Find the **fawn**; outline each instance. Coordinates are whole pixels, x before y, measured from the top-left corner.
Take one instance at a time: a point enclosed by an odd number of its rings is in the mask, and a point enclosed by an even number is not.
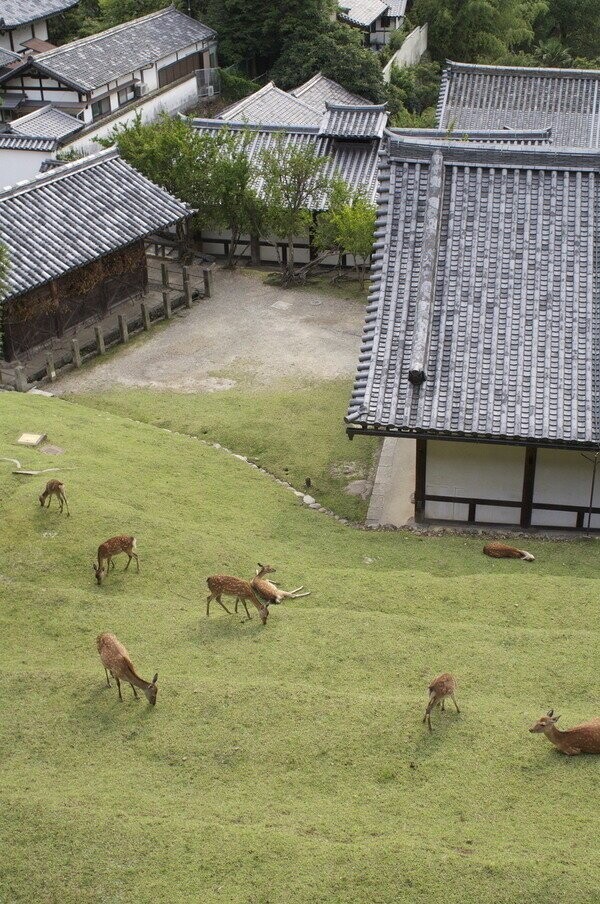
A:
[[[279,589],[275,584],[268,580],[264,580],[263,576],[268,573],[273,573],[277,571],[273,566],[258,564],[258,568],[256,574],[251,583],[252,587],[267,606],[274,604],[279,604],[285,599],[296,599],[310,595],[310,591],[302,593],[298,592],[304,588],[301,586],[292,591],[284,591]],[[237,614],[238,601],[236,598],[235,607],[235,611]]]
[[[557,729],[555,724],[561,716],[554,716],[554,710],[550,710],[547,715],[543,716],[528,730],[532,733],[544,733],[548,740],[552,743],[562,752],[568,756],[574,756],[584,753],[600,753],[600,717],[563,731]]]
[[[531,553],[497,542],[492,542],[483,547],[484,554],[494,558],[515,558],[527,561],[534,561],[535,557]]]
[[[50,503],[53,496],[57,498],[59,506],[59,513],[63,513],[63,505],[66,506],[68,517],[70,514],[69,508],[64,489],[64,484],[60,481],[56,479],[52,479],[47,482],[45,489],[39,497],[40,506],[44,507],[47,499],[47,507],[50,508]]]
[[[107,684],[110,688],[109,672],[115,680],[118,688],[119,700],[123,701],[120,682],[125,681],[130,682],[135,698],[139,699],[135,687],[140,687],[151,705],[155,705],[158,691],[157,687],[158,673],[155,674],[151,682],[145,681],[137,674],[126,649],[112,633],[102,633],[97,638],[97,646],[100,657],[105,670]]]
[[[445,698],[450,696],[456,708],[457,712],[461,713],[455,698],[455,693],[457,685],[455,678],[450,673],[444,673],[435,678],[430,684],[428,688],[429,694],[429,700],[422,723],[428,722],[429,731],[432,731],[431,722],[431,713],[435,707],[441,705],[441,711],[445,711]]]
[[[98,548],[98,564],[94,563],[93,567],[98,585],[100,585],[111,566],[114,568],[113,556],[125,552],[128,556],[128,561],[124,571],[128,568],[133,557],[136,561],[137,571],[139,574],[139,560],[136,550],[136,538],[131,536],[116,536],[102,543]]]
[[[249,582],[232,576],[224,575],[215,575],[207,577],[207,584],[210,592],[207,598],[207,616],[209,616],[210,603],[214,598],[229,615],[233,614],[222,601],[222,595],[236,597],[236,613],[238,600],[242,600],[248,619],[251,617],[247,607],[247,600],[251,601],[258,611],[263,625],[266,625],[268,614],[268,604],[260,599]]]

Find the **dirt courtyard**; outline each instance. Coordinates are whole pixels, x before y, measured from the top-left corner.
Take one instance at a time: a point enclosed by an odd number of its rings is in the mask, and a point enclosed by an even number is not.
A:
[[[356,298],[314,289],[284,290],[263,284],[262,274],[245,271],[231,272],[219,269],[215,273],[213,297],[175,315],[170,325],[154,330],[147,339],[120,350],[105,361],[67,374],[54,384],[53,392],[60,394],[133,387],[186,392],[209,392],[230,388],[240,381],[262,387],[286,379],[330,379],[355,373],[364,317],[364,305]]]

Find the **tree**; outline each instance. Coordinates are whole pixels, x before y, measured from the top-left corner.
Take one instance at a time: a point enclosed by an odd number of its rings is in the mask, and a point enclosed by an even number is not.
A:
[[[546,0],[415,0],[411,15],[420,24],[428,23],[428,45],[433,58],[442,64],[447,58],[460,61],[493,63],[510,51],[530,42],[534,35],[533,23],[546,8]]]
[[[317,203],[323,208],[327,207],[332,185],[324,170],[328,158],[318,156],[313,144],[301,147],[288,143],[286,135],[281,133],[277,137],[273,148],[262,152],[258,170],[262,183],[262,193],[265,205],[265,228],[268,234],[285,238],[287,245],[287,259],[282,262],[282,283],[287,286],[295,281],[294,260],[294,237],[308,233],[312,226],[312,218],[310,207]]]
[[[372,250],[376,218],[376,208],[361,191],[352,192],[345,183],[338,181],[331,192],[329,210],[320,215],[316,232],[315,241],[319,249],[337,252],[340,257],[344,254],[353,255],[355,271],[362,287],[364,287],[366,271]]]
[[[542,42],[550,38],[556,38],[573,57],[583,57],[593,61],[600,56],[600,3],[596,0],[548,0],[547,9],[539,18],[535,33]]]
[[[408,126],[414,123],[433,124],[435,120],[435,109],[439,92],[440,76],[440,65],[432,62],[423,62],[414,66],[401,68],[393,65],[387,92],[388,108],[394,125],[399,126],[404,125]]]
[[[321,32],[288,44],[279,59],[273,66],[270,72],[271,78],[282,88],[289,89],[298,85],[320,71],[326,76],[340,83],[348,90],[380,104],[385,98],[385,90],[382,72],[377,55],[363,45],[360,34],[357,30],[338,23],[328,23],[327,28]]]

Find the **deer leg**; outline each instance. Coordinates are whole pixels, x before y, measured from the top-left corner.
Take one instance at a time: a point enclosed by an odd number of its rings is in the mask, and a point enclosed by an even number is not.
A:
[[[445,699],[443,699],[441,705],[441,712],[445,712]]]
[[[213,599],[212,594],[207,597],[207,603],[206,612],[207,618],[209,615],[209,609],[211,600]]]
[[[67,516],[70,516],[70,512],[67,499],[65,494],[62,494],[62,499],[67,510]],[[61,512],[62,510],[62,505],[61,507]]]
[[[111,687],[110,681],[109,680],[108,671],[105,667],[104,671],[105,670],[106,679],[108,687]]]
[[[220,606],[230,615],[233,614],[225,605],[222,601],[220,595],[216,597],[215,597]]]
[[[123,702],[123,698],[122,698],[120,681],[118,677],[114,676],[117,684],[119,697],[120,701]]]
[[[136,568],[138,574],[139,572],[139,558],[137,554],[135,553],[133,553],[133,557],[135,558],[136,562]]]
[[[128,561],[126,565],[124,570],[127,571],[133,556],[131,556],[133,555],[128,553]]]
[[[46,507],[49,509],[52,496],[50,495],[49,494]]]
[[[134,685],[130,683],[135,699],[139,699],[136,689]]]
[[[456,701],[454,694],[451,694],[451,698],[455,706],[457,712],[460,713],[460,710]]]
[[[248,609],[247,604],[245,599],[242,599],[242,602],[244,606],[246,613],[248,621],[249,620],[251,619],[251,616]]]

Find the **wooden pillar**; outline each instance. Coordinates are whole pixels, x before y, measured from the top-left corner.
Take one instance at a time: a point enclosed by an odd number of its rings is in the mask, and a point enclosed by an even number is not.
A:
[[[22,392],[28,392],[28,382],[24,367],[22,365],[18,365],[14,368],[15,372],[15,387],[17,391]]]
[[[526,528],[531,526],[536,466],[537,447],[533,446],[526,446],[525,453],[523,484],[521,506],[520,526]]]
[[[170,284],[170,279],[168,267],[166,263],[162,263],[161,266],[162,283],[163,287],[168,288]]]
[[[56,372],[55,368],[54,355],[52,350],[48,350],[46,353],[46,371],[47,375],[51,382],[54,382],[56,379]]]
[[[122,343],[126,343],[129,341],[128,326],[127,321],[125,316],[119,313],[118,318],[119,329],[121,341]]]
[[[101,329],[99,326],[95,326],[94,329],[96,341],[97,349],[99,355],[105,355],[105,346],[104,337]]]
[[[172,313],[171,306],[171,302],[169,296],[169,291],[163,291],[162,294],[163,301],[164,315],[165,319],[167,320],[171,319]]]
[[[427,446],[427,440],[423,438],[416,438],[415,496],[415,520],[418,524],[424,520],[425,510],[426,480]]]
[[[190,276],[189,269],[186,265],[183,268],[183,286],[184,292],[185,304],[187,308],[192,308],[192,293],[190,281]]]
[[[261,254],[260,237],[255,234],[251,234],[250,239],[251,260],[252,266],[259,266],[261,262]]]
[[[73,362],[76,368],[82,368],[82,361],[79,340],[74,337],[71,341],[71,345],[73,357]]]
[[[149,331],[151,327],[150,316],[147,304],[143,301],[141,304],[141,311],[143,327],[144,331]]]
[[[213,279],[213,275],[212,270],[207,269],[203,269],[204,293],[204,298],[210,298],[212,295]]]

